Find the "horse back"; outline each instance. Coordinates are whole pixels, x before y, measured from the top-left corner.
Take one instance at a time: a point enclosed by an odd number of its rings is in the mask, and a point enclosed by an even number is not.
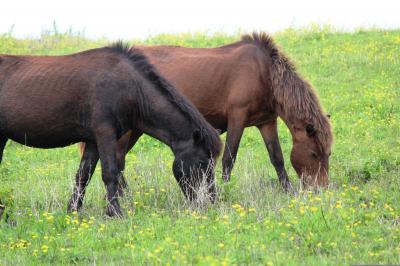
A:
[[[1,56],[0,75],[0,132],[15,141],[37,147],[52,147],[69,145],[71,142],[84,140],[91,137],[91,123],[94,110],[110,108],[116,105],[118,94],[112,90],[132,78],[131,68],[127,69],[120,56],[99,49],[94,51],[65,56]],[[30,136],[30,144],[26,139],[26,135]],[[38,129],[38,123],[43,127]]]
[[[224,129],[228,115],[234,109],[241,108],[246,110],[250,116],[257,116],[260,111],[264,112],[269,103],[271,90],[270,91],[269,68],[270,59],[257,45],[236,43],[231,45],[215,48],[188,48],[173,46],[163,46],[139,47],[160,71],[169,80],[191,100],[194,104],[213,126]]]

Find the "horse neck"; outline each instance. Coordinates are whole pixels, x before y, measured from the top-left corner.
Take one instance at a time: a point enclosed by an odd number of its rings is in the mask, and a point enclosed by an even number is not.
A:
[[[154,99],[147,107],[147,114],[141,119],[140,128],[143,132],[155,138],[168,145],[175,154],[192,141],[192,134],[195,129],[190,119],[182,112],[178,106],[159,92],[150,91],[150,95],[146,95],[146,99]]]
[[[294,138],[295,140],[295,134],[294,125],[299,123],[301,124],[304,122],[293,114],[287,114],[279,107],[277,107],[276,110],[278,115],[284,122],[288,128],[291,134],[293,140]]]

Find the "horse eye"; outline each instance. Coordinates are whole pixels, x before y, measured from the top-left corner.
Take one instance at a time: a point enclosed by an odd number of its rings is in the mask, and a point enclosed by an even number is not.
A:
[[[312,152],[311,154],[311,158],[316,160],[318,157],[316,153]]]

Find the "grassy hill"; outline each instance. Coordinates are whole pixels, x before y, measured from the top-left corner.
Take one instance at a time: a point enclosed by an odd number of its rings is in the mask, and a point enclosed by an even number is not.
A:
[[[400,264],[400,30],[362,30],[352,33],[337,32],[323,27],[311,30],[288,30],[275,34],[276,41],[297,64],[301,74],[314,85],[325,109],[331,116],[335,138],[330,165],[331,186],[322,192],[300,191],[293,197],[282,193],[260,135],[256,129],[246,128],[231,182],[225,185],[221,180],[219,167],[217,176],[220,195],[218,203],[203,209],[194,209],[185,202],[171,171],[172,155],[168,147],[148,137],[143,137],[128,156],[126,174],[131,189],[123,203],[126,218],[113,220],[105,217],[104,187],[97,169],[87,192],[82,213],[66,215],[66,203],[72,191],[74,176],[80,159],[76,145],[63,149],[43,150],[28,148],[10,141],[7,145],[0,170],[0,196],[16,227],[0,221],[0,265],[17,264],[91,264],[96,263],[133,264],[189,264],[214,265],[243,264],[291,265],[381,264]],[[65,54],[106,45],[108,40],[88,40],[83,36],[57,33],[44,35],[39,39],[16,39],[6,34],[0,35],[0,53],[21,54]],[[135,43],[180,45],[192,47],[214,47],[237,40],[239,36],[196,34],[174,35],[163,34]],[[293,182],[299,182],[288,160],[291,147],[291,138],[285,125],[280,121],[279,129],[288,171]]]

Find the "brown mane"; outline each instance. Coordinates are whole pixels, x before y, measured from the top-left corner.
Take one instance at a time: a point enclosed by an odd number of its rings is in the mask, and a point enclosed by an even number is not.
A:
[[[316,132],[316,140],[318,144],[323,151],[329,150],[333,140],[330,123],[328,118],[324,113],[316,93],[311,84],[303,79],[298,73],[295,66],[291,61],[276,45],[271,36],[264,32],[242,36],[242,43],[254,43],[261,48],[271,57],[272,63],[270,70],[274,97],[277,103],[282,109],[285,114],[289,116],[295,117],[313,126]]]

